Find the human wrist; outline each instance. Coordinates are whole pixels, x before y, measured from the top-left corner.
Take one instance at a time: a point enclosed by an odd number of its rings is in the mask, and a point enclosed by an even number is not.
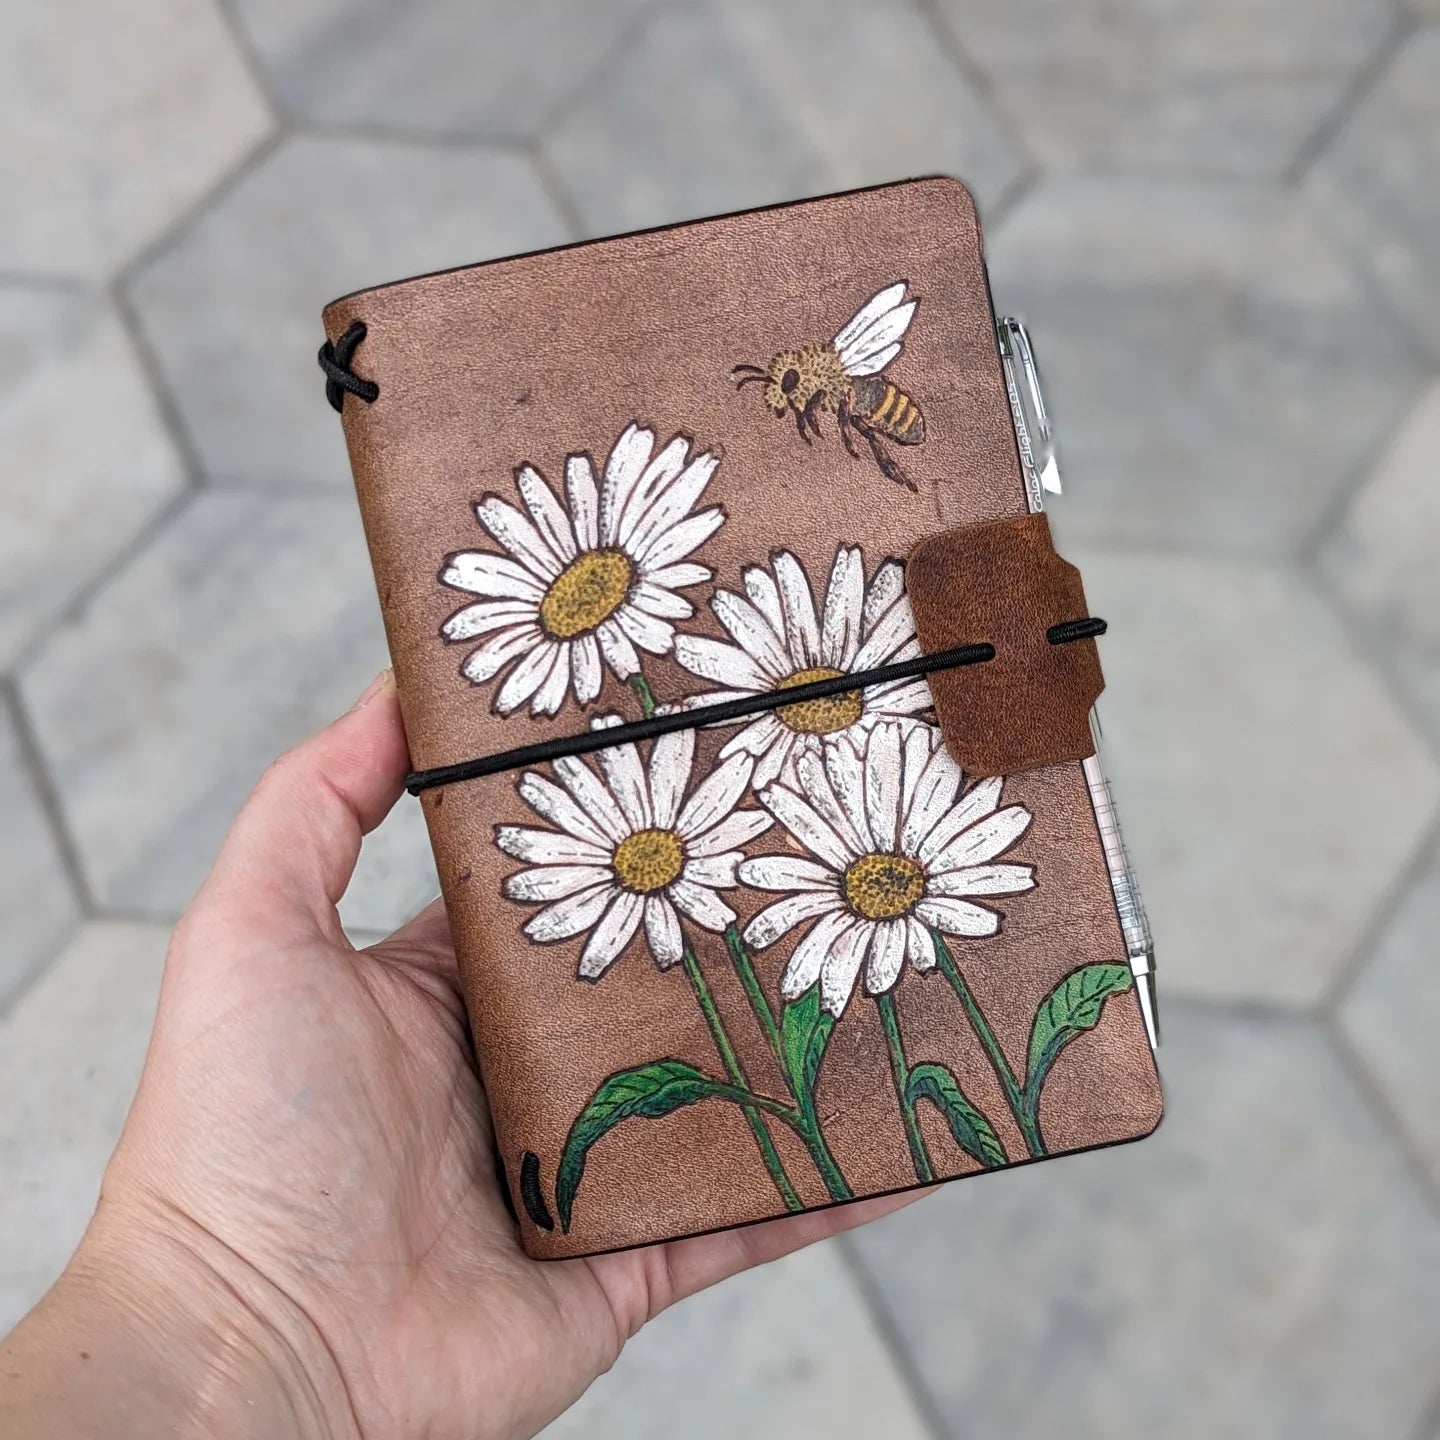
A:
[[[225,1246],[189,1231],[188,1222],[124,1214],[104,1204],[63,1276],[10,1336],[0,1341],[0,1432],[58,1440],[103,1433],[115,1440],[162,1434],[240,1440],[263,1436],[276,1440],[339,1440],[359,1435],[338,1368],[306,1318]]]

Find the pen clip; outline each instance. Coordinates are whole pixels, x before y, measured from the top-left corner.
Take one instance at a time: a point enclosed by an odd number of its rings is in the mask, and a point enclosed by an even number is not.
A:
[[[1054,435],[1029,334],[1023,322],[1014,316],[1002,316],[997,321],[997,339],[1031,512],[1043,511],[1043,493],[1060,494],[1062,489],[1056,454]]]

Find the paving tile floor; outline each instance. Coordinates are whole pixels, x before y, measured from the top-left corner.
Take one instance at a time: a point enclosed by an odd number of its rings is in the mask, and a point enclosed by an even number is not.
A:
[[[1105,711],[1116,790],[1159,935],[1170,1117],[1152,1142],[951,1188],[862,1234],[744,1278],[662,1318],[551,1435],[885,1437],[1212,1435],[1440,1440],[1440,1077],[1432,1035],[1440,1024],[1440,260],[1440,7],[1431,0],[1223,0],[1189,8],[1130,0],[790,0],[534,0],[134,0],[119,9],[81,1],[0,12],[0,871],[0,1326],[18,1317],[56,1273],[84,1225],[142,1056],[168,931],[264,761],[350,702],[384,655],[341,439],[313,368],[320,304],[355,285],[602,233],[938,169],[963,175],[980,195],[998,298],[1031,318],[1052,382],[1070,488],[1054,519],[1111,625]],[[406,805],[371,840],[341,914],[357,939],[375,938],[427,900],[435,883],[418,809]]]

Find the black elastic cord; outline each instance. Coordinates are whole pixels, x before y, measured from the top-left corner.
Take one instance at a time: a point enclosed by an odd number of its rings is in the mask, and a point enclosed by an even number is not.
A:
[[[1089,617],[1056,623],[1046,631],[1047,641],[1053,645],[1069,643],[1102,635],[1107,631],[1107,622],[1097,617]]]
[[[684,729],[728,722],[763,712],[848,693],[874,685],[920,676],[936,671],[983,663],[995,657],[994,645],[983,643],[952,648],[888,665],[719,703],[655,716],[635,722],[592,730],[461,762],[412,773],[406,779],[406,789],[413,795],[423,790],[628,743],[636,743]]]
[[[348,368],[355,351],[367,334],[367,326],[358,320],[351,324],[336,342],[325,341],[318,353],[318,362],[327,377],[326,396],[329,403],[338,412],[342,412],[345,393],[353,394],[367,403],[373,403],[380,393],[378,385],[355,374]]]

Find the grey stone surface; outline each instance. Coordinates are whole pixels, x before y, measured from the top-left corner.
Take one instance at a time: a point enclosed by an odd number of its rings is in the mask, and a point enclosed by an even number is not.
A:
[[[1156,935],[1163,993],[1305,1005],[1325,999],[1371,931],[1376,912],[1423,842],[1440,804],[1440,774],[1433,755],[1307,582],[1291,571],[1270,571],[1235,561],[1075,550],[1094,613],[1120,620],[1103,642],[1108,686],[1100,705],[1117,803]]]
[[[1432,355],[1440,356],[1440,190],[1434,179],[1440,167],[1440,27],[1429,25],[1417,30],[1313,167],[1306,189],[1317,219],[1343,244],[1351,260],[1382,287],[1397,317],[1426,340]],[[1440,9],[1431,5],[1432,18],[1440,21]]]
[[[1358,621],[1370,652],[1387,664],[1436,744],[1440,746],[1440,464],[1440,385],[1433,385],[1410,414],[1386,455],[1352,501],[1345,516],[1319,556],[1320,571]]]
[[[101,0],[67,0],[63,7],[18,3],[0,7],[0,159],[0,194],[5,197],[0,233],[0,270],[103,276],[111,273],[188,209],[263,137],[270,125],[266,104],[235,51],[214,0],[132,0],[120,7]]]
[[[350,484],[340,425],[325,399],[314,355],[322,338],[319,314],[324,304],[349,290],[566,240],[563,222],[530,164],[518,155],[466,147],[432,149],[391,142],[307,138],[289,141],[246,177],[171,248],[135,277],[132,294],[189,432],[211,477],[278,484],[321,483],[347,488]]]
[[[101,904],[168,917],[180,913],[206,872],[229,821],[269,759],[343,711],[385,661],[374,589],[353,501],[343,496],[294,497],[218,492],[201,496],[154,540],[141,557],[101,589],[22,675],[23,694],[94,892]]]
[[[1440,934],[1440,852],[1430,858],[1378,925],[1376,943],[1339,1009],[1342,1030],[1405,1125],[1415,1149],[1429,1169],[1436,1185],[1440,1186],[1440,1050],[1440,967],[1437,963],[1437,938]]]
[[[545,150],[590,230],[609,233],[927,173],[952,173],[967,179],[984,202],[995,202],[1022,174],[1025,160],[909,0],[879,6],[864,0],[789,0],[779,7],[761,0],[727,0],[724,5],[694,4],[664,10],[610,62],[549,137]]]
[[[463,5],[441,0],[237,0],[237,12],[285,112],[314,121],[385,128],[396,133],[527,137],[554,109],[591,85],[594,71],[626,38],[634,21],[656,5],[654,0],[468,0]]]
[[[836,1247],[823,1244],[729,1282],[661,1316],[632,1341],[615,1367],[573,1409],[543,1432],[547,1440],[724,1440],[743,1434],[801,1440],[831,1440],[835,1436],[866,1435],[891,1440],[928,1440],[929,1434]]]
[[[7,669],[26,646],[36,641],[76,592],[93,582],[184,486],[184,471],[132,349],[114,313],[99,298],[68,287],[0,285],[0,574],[0,671]],[[84,422],[77,424],[77,406],[84,406]]]
[[[12,712],[0,696],[0,1011],[37,969],[49,960],[79,916],[79,906],[63,864],[59,847],[26,766]]]
[[[1440,1227],[1419,1183],[1318,1032],[1307,1023],[1175,1008],[1164,1047],[1169,1115],[1154,1139],[947,1189],[929,1201],[858,1234],[854,1242],[904,1343],[955,1436],[1066,1436],[1067,1440],[1263,1436],[1268,1440],[1348,1440],[1412,1436],[1433,1395],[1440,1334]]]
[[[940,11],[961,46],[985,71],[1041,162],[1057,167],[1277,177],[1290,165],[1398,26],[1397,7],[1389,0],[1223,0],[1188,5],[1132,0],[940,0]]]
[[[1114,543],[1155,543],[1247,554],[1284,551],[1305,542],[1414,398],[1424,372],[1403,342],[1375,321],[1359,281],[1315,230],[1293,197],[1251,185],[1128,179],[1053,179],[1028,196],[991,238],[990,253],[997,300],[1030,318],[1053,401],[1075,503],[1067,519],[1076,533]]]
[[[419,802],[405,795],[382,824],[365,839],[355,874],[338,908],[347,932],[357,944],[368,944],[393,930],[439,893],[439,883]]]
[[[62,1269],[93,1211],[104,1166],[120,1133],[146,1049],[168,936],[165,927],[111,921],[89,925],[80,931],[43,977],[0,1023],[0,1177],[0,1335],[30,1308]]]

